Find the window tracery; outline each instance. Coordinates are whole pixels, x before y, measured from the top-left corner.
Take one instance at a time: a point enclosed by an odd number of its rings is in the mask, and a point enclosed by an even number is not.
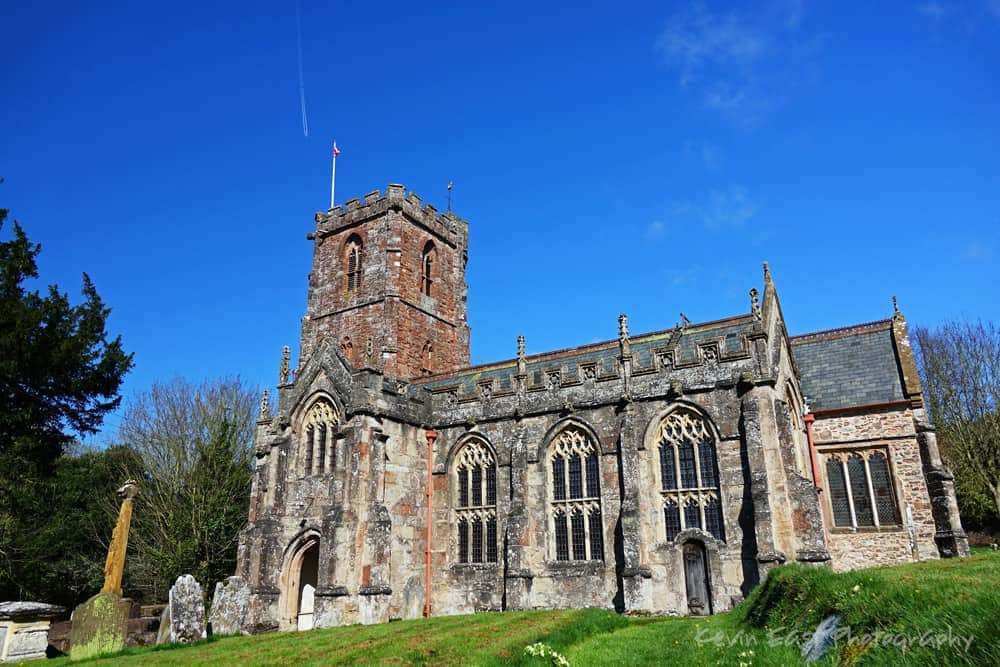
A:
[[[600,489],[599,452],[594,442],[581,428],[569,427],[558,434],[552,441],[549,456],[550,468],[552,472],[551,521],[555,559],[559,561],[578,560],[603,560],[604,552]]]
[[[665,530],[667,540],[674,540],[683,529],[696,528],[704,530],[719,540],[725,540],[724,520],[722,510],[717,460],[716,439],[706,419],[689,409],[679,409],[670,413],[661,421],[657,436]]]
[[[471,439],[464,444],[456,457],[454,474],[457,488],[455,513],[458,533],[458,562],[463,563],[497,563],[497,518],[496,481],[497,467],[492,451],[484,442],[478,439]]]
[[[327,473],[333,469],[334,439],[337,426],[339,422],[336,412],[331,403],[325,399],[320,399],[313,403],[304,416],[302,424],[303,441],[302,448],[303,474],[307,476]]]

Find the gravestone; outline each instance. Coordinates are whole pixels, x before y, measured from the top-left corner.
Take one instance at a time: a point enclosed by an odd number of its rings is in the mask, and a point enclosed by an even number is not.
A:
[[[250,600],[250,587],[241,577],[233,576],[216,584],[209,616],[208,631],[212,635],[250,634],[243,630]]]
[[[64,612],[64,607],[43,603],[20,601],[0,603],[0,663],[11,662],[18,662],[46,657],[50,620]]]
[[[204,605],[201,586],[192,575],[183,575],[177,579],[169,593],[170,641],[185,643],[199,640],[205,637],[204,618]]]
[[[839,627],[840,619],[839,615],[833,614],[823,619],[808,642],[802,646],[801,653],[803,660],[807,663],[814,663],[820,661],[824,656],[833,642],[835,636]]]
[[[72,622],[70,646],[71,660],[81,660],[101,654],[118,652],[124,649],[126,640],[128,619],[132,602],[110,592],[101,592],[77,607],[72,614]]]

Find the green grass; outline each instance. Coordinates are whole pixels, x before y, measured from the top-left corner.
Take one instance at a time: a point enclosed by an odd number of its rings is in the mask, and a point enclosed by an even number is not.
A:
[[[1000,665],[1000,554],[989,550],[961,560],[945,560],[836,574],[823,569],[790,565],[773,570],[765,583],[732,612],[706,618],[627,618],[597,609],[536,612],[510,612],[434,618],[370,626],[352,626],[301,633],[279,633],[246,638],[221,638],[188,646],[130,650],[118,656],[96,660],[100,664],[172,665],[176,664],[229,665],[407,664],[542,665],[547,661],[525,655],[524,646],[540,641],[563,653],[573,665],[659,665],[680,662],[697,665],[798,665],[802,636],[808,637],[823,617],[838,612],[853,641],[841,638],[821,665],[950,665],[963,664]],[[937,647],[931,643],[943,639],[953,640]],[[973,637],[968,648],[960,638]],[[878,636],[878,643],[860,640]]]

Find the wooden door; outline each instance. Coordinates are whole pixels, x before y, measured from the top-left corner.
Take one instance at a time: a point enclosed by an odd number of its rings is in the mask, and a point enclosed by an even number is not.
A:
[[[696,542],[688,542],[683,545],[683,555],[689,614],[696,616],[712,614],[708,578],[708,571],[704,546]]]

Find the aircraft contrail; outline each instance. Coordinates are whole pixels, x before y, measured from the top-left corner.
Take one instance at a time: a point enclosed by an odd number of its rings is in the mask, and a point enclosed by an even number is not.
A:
[[[301,19],[300,2],[297,0],[296,5],[297,46],[298,52],[298,67],[299,83],[303,133],[305,137],[308,137],[308,128],[304,84],[302,45],[301,34]]]

